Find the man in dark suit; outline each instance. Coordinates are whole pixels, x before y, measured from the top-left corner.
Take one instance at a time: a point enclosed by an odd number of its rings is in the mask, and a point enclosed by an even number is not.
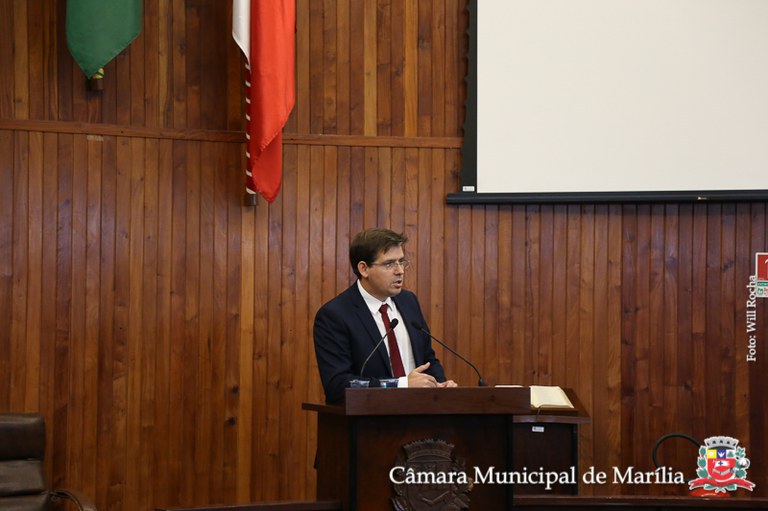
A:
[[[407,238],[390,230],[377,228],[364,230],[356,236],[350,246],[350,263],[358,279],[352,286],[321,307],[316,316],[314,324],[314,341],[319,370],[327,402],[343,401],[344,390],[352,379],[363,377],[376,379],[398,377],[398,387],[455,387],[455,382],[445,379],[443,368],[435,356],[429,336],[413,327],[413,320],[427,328],[416,294],[403,289],[404,275],[410,263],[405,257],[403,246]],[[370,358],[361,376],[363,363],[386,333],[387,338]],[[389,328],[395,317],[399,321],[394,328]]]

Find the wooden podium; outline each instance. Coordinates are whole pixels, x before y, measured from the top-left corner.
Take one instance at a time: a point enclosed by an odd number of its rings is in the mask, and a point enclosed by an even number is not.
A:
[[[318,412],[317,495],[318,500],[340,500],[344,510],[391,510],[407,502],[420,502],[419,509],[447,509],[459,499],[468,500],[471,509],[484,510],[511,509],[513,484],[476,484],[469,490],[466,484],[444,484],[433,481],[416,484],[394,484],[389,477],[392,472],[401,482],[406,475],[395,467],[408,467],[419,473],[426,470],[474,475],[474,466],[484,471],[492,467],[499,473],[513,470],[513,419],[515,415],[530,415],[530,390],[526,388],[477,388],[411,389],[346,389],[345,403],[338,405],[303,404],[303,409]]]

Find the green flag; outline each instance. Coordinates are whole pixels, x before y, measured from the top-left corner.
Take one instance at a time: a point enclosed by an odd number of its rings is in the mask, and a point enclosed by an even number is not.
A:
[[[66,23],[67,45],[74,59],[89,78],[115,57],[133,41],[141,30],[142,16],[142,0],[67,0]]]

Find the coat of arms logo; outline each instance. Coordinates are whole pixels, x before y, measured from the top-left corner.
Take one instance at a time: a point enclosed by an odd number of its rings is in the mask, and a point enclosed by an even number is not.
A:
[[[462,460],[457,460],[453,455],[454,445],[439,439],[426,439],[411,442],[402,446],[402,453],[398,457],[397,464],[400,468],[397,475],[398,479],[404,479],[403,472],[432,475],[434,477],[426,477],[429,481],[413,484],[399,484],[394,487],[395,495],[392,502],[396,511],[461,511],[469,508],[469,494],[472,484],[471,479],[465,482],[451,477],[441,477],[440,474],[463,473],[465,464]]]
[[[743,488],[752,491],[755,485],[753,482],[746,480],[747,469],[750,465],[750,461],[746,457],[746,450],[742,447],[738,447],[739,441],[735,438],[724,436],[716,436],[705,439],[704,445],[700,446],[698,461],[697,478],[689,482],[689,489],[701,488],[718,493],[724,493],[728,491],[734,491],[738,488]]]

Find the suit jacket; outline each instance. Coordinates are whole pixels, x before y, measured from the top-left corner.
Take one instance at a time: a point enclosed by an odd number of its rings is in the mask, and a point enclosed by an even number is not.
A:
[[[382,337],[377,325],[355,282],[352,286],[321,307],[316,315],[314,323],[314,342],[318,366],[327,402],[342,401],[350,380],[360,376],[361,366]],[[430,337],[412,326],[411,321],[416,320],[428,329],[415,293],[403,289],[393,300],[407,328],[411,341],[416,367],[430,361],[430,366],[426,372],[441,382],[445,380],[444,371],[432,348]],[[365,377],[374,378],[393,377],[386,345],[382,342],[365,367]]]

